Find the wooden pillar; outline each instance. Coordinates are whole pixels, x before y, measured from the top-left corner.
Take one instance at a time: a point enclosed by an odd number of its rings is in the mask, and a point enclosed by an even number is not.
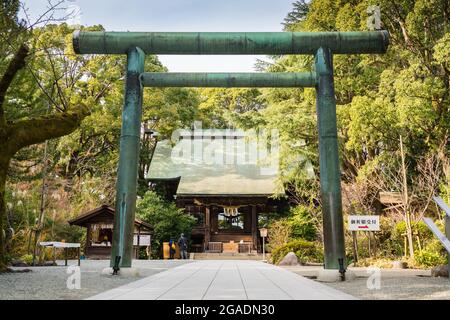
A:
[[[244,228],[244,232],[249,233],[253,232],[252,231],[252,217],[251,208],[249,205],[247,208],[246,206],[244,213],[245,211]]]
[[[251,205],[251,223],[252,227],[251,229],[252,235],[253,249],[256,249],[257,251],[258,245],[257,247],[258,239],[258,229],[257,212],[256,208],[257,209],[256,205]]]
[[[88,224],[87,227],[86,241],[84,253],[85,258],[87,258],[91,240],[91,224]]]
[[[354,264],[356,267],[356,263],[358,262],[358,250],[357,239],[357,235],[356,231],[352,231],[353,246],[354,258]]]
[[[205,207],[205,239],[204,237],[205,245],[205,251],[208,247],[210,239],[211,225],[211,208],[209,205]]]
[[[139,226],[138,229],[137,242],[137,246],[136,259],[139,259],[140,245],[140,240],[141,230],[141,226]]]

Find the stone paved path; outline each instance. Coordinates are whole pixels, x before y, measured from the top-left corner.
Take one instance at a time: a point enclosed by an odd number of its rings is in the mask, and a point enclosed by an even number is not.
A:
[[[279,267],[257,261],[232,260],[205,260],[203,261],[195,261],[148,277],[96,295],[89,298],[95,300],[129,299],[144,300],[284,300],[335,299],[355,299],[354,297],[325,285],[303,277]]]

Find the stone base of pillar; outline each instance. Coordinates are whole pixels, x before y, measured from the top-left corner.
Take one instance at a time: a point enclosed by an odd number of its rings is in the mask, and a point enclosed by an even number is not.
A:
[[[132,277],[139,277],[140,273],[139,269],[137,268],[130,267],[128,268],[120,268],[120,270],[118,272],[118,276],[123,277],[129,278]],[[109,276],[113,277],[113,268],[111,267],[107,267],[109,268],[105,268],[101,271],[101,275],[105,276]]]
[[[317,281],[324,282],[338,282],[342,281],[341,278],[341,273],[336,269],[321,269],[318,274],[317,279]],[[348,269],[345,273],[345,281],[350,281],[355,280],[356,276],[354,272]]]

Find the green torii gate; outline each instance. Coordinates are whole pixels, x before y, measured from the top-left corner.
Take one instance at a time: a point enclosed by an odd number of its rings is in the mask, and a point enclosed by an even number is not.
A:
[[[345,268],[345,246],[343,225],[336,115],[336,106],[333,77],[333,54],[368,54],[385,53],[389,43],[388,31],[347,32],[254,32],[240,33],[208,32],[204,33],[188,32],[90,32],[76,31],[73,36],[74,51],[79,54],[127,54],[127,71],[120,143],[120,152],[116,196],[116,210],[111,265],[114,266],[117,257],[121,257],[119,267],[131,267],[133,240],[133,225],[136,204],[137,172],[139,153],[143,87],[315,87],[318,119],[320,174],[323,220],[325,269],[338,269]],[[303,73],[144,73],[144,59],[146,54],[218,54],[267,55],[310,54],[315,56],[315,72]]]

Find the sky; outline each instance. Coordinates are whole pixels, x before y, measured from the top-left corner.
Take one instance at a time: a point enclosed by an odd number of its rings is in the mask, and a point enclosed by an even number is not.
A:
[[[292,7],[293,0],[125,0],[65,0],[64,7],[77,5],[80,9],[79,21],[83,25],[96,25],[101,24],[108,31],[152,31],[221,32],[282,31],[282,22]],[[269,60],[263,56],[224,56],[220,55],[210,56],[197,56],[159,55],[160,61],[172,72],[254,72],[256,59]],[[48,6],[48,0],[23,0],[31,21],[44,12]],[[67,9],[72,11],[76,9]],[[59,0],[51,0],[55,2]]]

